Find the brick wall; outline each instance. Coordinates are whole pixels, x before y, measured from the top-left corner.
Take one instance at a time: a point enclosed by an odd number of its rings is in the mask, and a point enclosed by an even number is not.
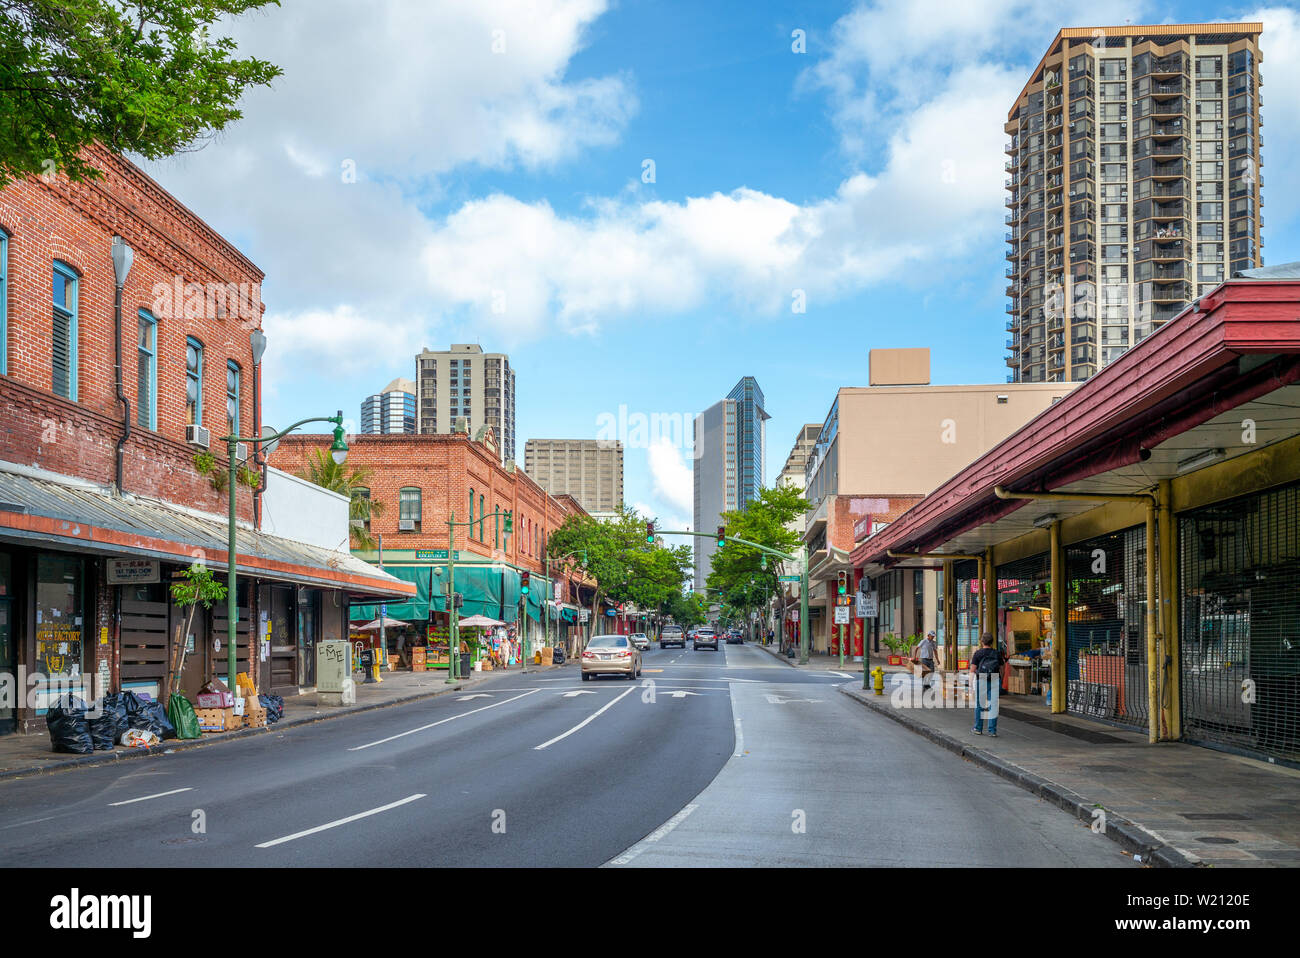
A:
[[[0,459],[62,473],[108,485],[114,481],[115,446],[122,433],[122,409],[115,392],[114,276],[110,251],[113,235],[120,235],[134,250],[134,262],[122,294],[122,379],[132,412],[131,435],[124,452],[124,490],[224,514],[227,499],[194,469],[193,456],[200,449],[185,442],[185,357],[187,336],[197,337],[204,345],[202,424],[212,432],[212,452],[223,465],[225,452],[215,438],[226,434],[226,361],[239,364],[241,433],[250,434],[258,418],[253,405],[253,368],[249,335],[261,322],[261,271],[134,165],[101,149],[91,151],[105,178],[89,184],[72,184],[63,178],[18,180],[0,191],[0,226],[8,235],[6,376],[0,376]],[[77,273],[77,399],[73,401],[54,395],[52,389],[52,269],[57,259]],[[137,317],[142,308],[157,318],[156,430],[145,429],[137,424]],[[240,516],[251,518],[251,493],[239,488]]]
[[[503,534],[498,548],[494,518],[485,520],[481,538],[477,527],[456,526],[454,547],[475,555],[507,561],[539,572],[543,571],[542,537],[560,526],[566,516],[577,511],[576,504],[554,499],[522,471],[510,472],[498,463],[495,451],[462,435],[349,435],[349,452],[346,468],[369,468],[371,501],[383,505],[383,515],[371,518],[371,535],[383,534],[385,549],[447,549],[447,520],[453,511],[456,523],[469,520],[469,494],[473,488],[475,519],[480,514],[478,500],[481,494],[487,515],[499,509],[513,512],[513,530],[507,549]],[[294,474],[304,470],[313,449],[328,450],[332,436],[299,434],[285,437],[269,459],[272,466]],[[400,490],[404,487],[420,488],[422,506],[419,532],[402,532],[398,530]],[[533,544],[533,529],[537,531],[537,548]]]

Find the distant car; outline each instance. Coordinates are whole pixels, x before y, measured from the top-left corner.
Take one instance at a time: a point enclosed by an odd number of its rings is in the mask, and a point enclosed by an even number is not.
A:
[[[742,631],[738,629],[731,629],[727,635],[727,644],[744,644],[744,636]]]
[[[648,650],[650,646],[650,642],[647,634],[643,633],[633,633],[630,637],[638,650],[643,651]]]
[[[671,625],[662,627],[659,638],[659,643],[661,648],[674,645],[685,648],[687,639],[686,635],[679,626]]]
[[[718,650],[718,634],[713,628],[702,628],[695,631],[693,638],[693,650],[698,650],[703,646],[711,648],[714,652]]]
[[[641,673],[641,653],[627,635],[599,635],[591,638],[581,656],[581,678],[586,681],[603,674],[617,674],[624,675],[630,680],[635,680]]]

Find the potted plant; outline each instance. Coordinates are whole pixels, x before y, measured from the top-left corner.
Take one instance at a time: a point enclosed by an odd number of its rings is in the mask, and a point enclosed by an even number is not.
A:
[[[882,642],[891,651],[887,663],[892,666],[907,665],[907,654],[914,643],[909,639],[898,635],[891,631],[886,633],[882,638]]]

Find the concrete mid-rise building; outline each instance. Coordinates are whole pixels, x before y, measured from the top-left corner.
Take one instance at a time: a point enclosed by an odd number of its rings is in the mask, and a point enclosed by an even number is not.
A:
[[[475,436],[483,426],[491,426],[495,432],[503,461],[515,459],[515,374],[505,353],[485,353],[478,344],[454,344],[447,350],[423,350],[417,357],[417,432],[421,434],[448,434],[455,431],[458,419],[465,418],[467,433]]]
[[[1008,382],[1084,381],[1233,274],[1262,265],[1260,148],[1260,22],[1066,28],[1059,31],[1010,110],[1006,126],[1008,281]]]
[[[815,446],[821,428],[820,424],[810,423],[801,427],[794,444],[778,477],[778,485],[788,485],[800,489],[804,488],[807,461]]]
[[[764,408],[764,396],[754,377],[742,377],[725,398],[698,415],[694,424],[693,519],[695,531],[707,531],[720,522],[721,513],[741,510],[759,494],[764,480],[765,424],[769,417]],[[694,547],[695,590],[703,591],[711,565],[711,558],[717,547],[714,539],[697,538]]]
[[[361,407],[361,434],[415,434],[417,413],[416,404],[416,384],[411,380],[399,377],[390,382],[381,393],[371,395],[364,400]]]
[[[612,516],[621,510],[623,502],[623,473],[624,450],[621,442],[590,439],[531,439],[525,442],[524,472],[551,495],[556,496],[565,494],[573,496],[587,512],[597,517]]]
[[[1076,383],[1033,383],[985,385],[930,385],[929,349],[869,351],[869,386],[839,388],[806,465],[805,495],[811,503],[803,538],[809,555],[811,633],[814,649],[835,649],[829,624],[839,573],[853,574],[849,556],[856,544],[874,535],[956,472],[1007,437],[1070,392]],[[876,584],[880,599],[879,631],[910,635],[941,628],[943,611],[936,598],[943,594],[935,570],[919,570],[904,580],[900,572]],[[871,628],[873,621],[852,617],[853,654],[860,654],[864,623]]]

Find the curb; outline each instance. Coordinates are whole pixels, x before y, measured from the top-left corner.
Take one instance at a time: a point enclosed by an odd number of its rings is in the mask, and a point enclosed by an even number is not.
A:
[[[986,769],[1071,814],[1083,822],[1092,824],[1094,808],[1105,808],[1068,789],[981,749],[969,745],[954,736],[936,729],[897,710],[876,705],[852,688],[837,686],[837,690],[873,712],[883,715],[940,746]],[[1122,817],[1107,812],[1104,834],[1143,863],[1158,867],[1179,868],[1199,867],[1200,863],[1174,847],[1157,839],[1140,826]]]
[[[795,661],[791,660],[768,646],[758,645],[757,647],[782,663],[792,668],[799,668]]]
[[[408,695],[383,702],[348,707],[337,712],[280,720],[272,725],[256,728],[245,728],[215,737],[192,740],[171,739],[151,748],[105,751],[48,764],[0,770],[0,781],[46,773],[167,754],[175,751],[206,747],[283,729],[343,718],[356,714],[404,704],[463,690],[466,686],[459,682],[451,687]],[[545,671],[563,666],[537,667],[530,671]]]

